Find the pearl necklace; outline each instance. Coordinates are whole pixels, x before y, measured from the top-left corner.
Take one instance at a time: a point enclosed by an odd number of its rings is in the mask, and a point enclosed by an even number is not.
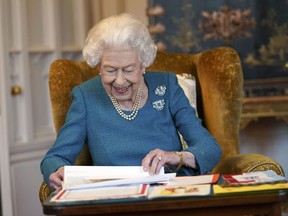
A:
[[[109,96],[114,107],[120,116],[125,119],[130,121],[134,119],[137,115],[140,107],[141,97],[142,99],[142,88],[140,87],[137,92],[136,97],[135,95],[135,100],[133,104],[131,113],[129,114],[128,115],[123,112],[119,103],[113,96],[109,94]]]

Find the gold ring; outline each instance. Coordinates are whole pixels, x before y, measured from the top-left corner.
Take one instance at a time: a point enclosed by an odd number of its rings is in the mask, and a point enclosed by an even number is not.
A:
[[[162,159],[163,158],[159,155],[155,156],[157,157],[160,162]]]

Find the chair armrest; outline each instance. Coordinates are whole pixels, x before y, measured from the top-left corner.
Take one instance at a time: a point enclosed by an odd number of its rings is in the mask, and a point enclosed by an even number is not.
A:
[[[49,197],[52,192],[51,188],[44,182],[41,184],[41,186],[39,190],[39,198],[41,203],[42,203]]]
[[[228,156],[222,159],[219,163],[212,171],[213,173],[228,174],[239,174],[257,171],[274,170],[278,175],[285,176],[284,171],[280,164],[275,161],[272,159],[266,156],[258,154],[235,154],[237,155]]]

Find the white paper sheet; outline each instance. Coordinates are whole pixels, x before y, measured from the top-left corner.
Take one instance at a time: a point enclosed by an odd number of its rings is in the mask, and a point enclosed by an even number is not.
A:
[[[84,189],[100,187],[115,186],[123,185],[140,184],[148,184],[160,182],[166,182],[175,177],[176,173],[164,174],[164,168],[162,168],[159,174],[152,176],[147,172],[143,172],[143,167],[139,166],[65,166],[64,171],[64,175],[63,188],[72,190],[75,189]]]
[[[93,183],[83,184],[67,187],[65,188],[71,190],[84,189],[102,187],[115,186],[128,185],[143,184],[147,184],[160,183],[158,182],[164,183],[168,182],[176,176],[176,173],[170,173],[166,174],[162,174],[151,176],[146,177],[126,178],[115,180],[110,180]]]

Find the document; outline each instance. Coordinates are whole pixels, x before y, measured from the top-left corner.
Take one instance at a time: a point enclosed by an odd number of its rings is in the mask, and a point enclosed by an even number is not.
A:
[[[164,168],[162,168],[159,174],[151,176],[148,172],[143,172],[143,167],[139,166],[64,166],[64,173],[63,188],[69,190],[89,189],[94,188],[113,186],[117,186],[141,184],[166,183],[175,177],[177,173],[172,173],[164,174]]]
[[[215,195],[227,194],[231,194],[236,193],[234,194],[240,193],[255,192],[260,191],[264,192],[263,191],[282,190],[288,190],[288,183],[276,183],[274,184],[267,184],[251,185],[235,186],[227,187],[219,185],[213,185],[213,190]]]
[[[272,170],[269,170],[265,171],[259,171],[255,172],[245,173],[238,175],[222,175],[223,179],[223,185],[231,186],[240,185],[250,185],[268,183],[274,183],[284,181],[286,181],[285,177],[278,175]]]
[[[148,198],[151,199],[163,197],[169,197],[196,196],[202,196],[209,195],[211,192],[211,185],[209,184],[204,184],[202,185],[186,185],[180,186],[182,185],[174,186],[156,186],[152,188],[150,193],[148,194]]]
[[[63,187],[68,188],[77,185],[85,184],[109,180],[123,179],[127,178],[146,177],[150,176],[149,172],[144,172],[142,166],[64,166],[64,172]],[[164,170],[163,168],[159,174],[164,174]]]
[[[210,175],[190,176],[186,176],[176,177],[170,180],[167,184],[167,185],[172,186],[179,186],[203,184],[213,184],[217,183],[217,182],[219,178],[220,174],[212,174]]]
[[[176,176],[176,173],[164,174],[164,168],[162,168],[159,174],[151,176],[148,172],[144,172],[142,166],[64,166],[64,173],[63,186],[61,191],[51,198],[51,202],[64,202],[87,201],[92,200],[124,198],[147,197],[148,192],[150,185],[148,184],[157,183],[166,183]]]
[[[219,177],[219,174],[196,176],[176,177],[176,173],[165,173],[163,167],[159,174],[151,176],[148,172],[144,172],[142,166],[64,166],[64,177],[62,190],[52,197],[50,201],[53,202],[74,202],[94,200],[129,198],[143,197],[150,198],[184,196],[201,196],[210,194],[211,184],[216,183]],[[159,184],[160,182],[161,186],[154,186]]]
[[[136,185],[122,186],[95,188],[90,189],[72,190],[63,189],[49,201],[53,202],[72,202],[87,201],[91,200],[112,199],[127,198],[146,197],[148,193],[149,185],[143,184],[139,185]]]

